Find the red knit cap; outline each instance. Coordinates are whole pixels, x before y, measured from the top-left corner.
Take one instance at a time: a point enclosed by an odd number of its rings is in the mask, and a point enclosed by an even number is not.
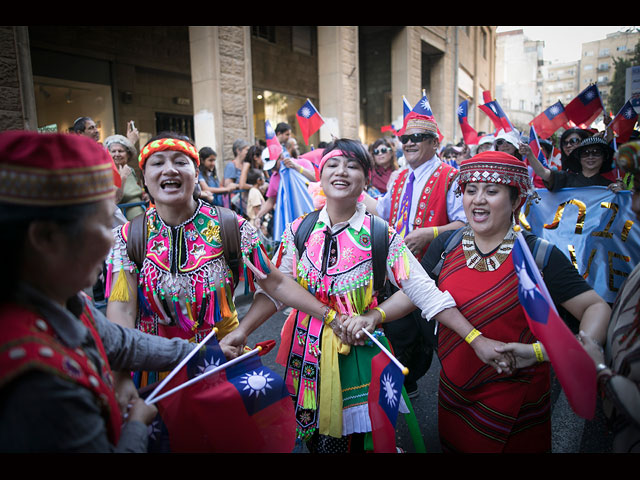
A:
[[[0,201],[19,205],[53,206],[89,203],[113,196],[115,191],[112,167],[113,161],[105,148],[93,140],[83,136],[70,134],[44,134],[26,131],[9,131],[0,134]]]

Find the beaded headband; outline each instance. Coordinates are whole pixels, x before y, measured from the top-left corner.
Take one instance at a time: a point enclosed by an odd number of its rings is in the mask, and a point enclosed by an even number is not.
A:
[[[521,161],[509,154],[499,151],[485,151],[461,162],[459,166],[458,183],[461,189],[468,183],[482,182],[499,184],[516,187],[519,191],[519,195],[522,205],[528,196],[537,196],[526,165]]]
[[[171,138],[162,138],[149,143],[142,149],[138,158],[140,168],[144,170],[144,164],[149,157],[155,153],[168,150],[179,151],[190,157],[195,163],[197,168],[199,167],[200,161],[198,153],[193,145],[185,141]]]

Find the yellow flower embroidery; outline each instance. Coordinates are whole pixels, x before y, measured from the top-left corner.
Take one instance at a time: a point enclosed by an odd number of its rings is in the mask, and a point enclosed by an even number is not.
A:
[[[216,224],[210,219],[206,228],[202,232],[207,242],[210,243],[215,239],[217,243],[221,243],[220,226]]]

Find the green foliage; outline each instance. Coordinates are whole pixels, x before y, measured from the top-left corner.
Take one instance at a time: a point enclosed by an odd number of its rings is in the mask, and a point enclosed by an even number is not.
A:
[[[640,65],[640,42],[635,45],[633,56],[627,59],[623,58],[613,58],[615,70],[611,86],[611,89],[607,101],[607,107],[614,115],[619,111],[627,100],[625,97],[626,75],[626,69],[632,66],[636,66]]]

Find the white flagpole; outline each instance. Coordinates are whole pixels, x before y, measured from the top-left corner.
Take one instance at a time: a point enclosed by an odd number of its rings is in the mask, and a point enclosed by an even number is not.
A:
[[[218,372],[243,360],[258,353],[263,349],[259,346],[248,352],[206,372],[191,379],[179,385],[171,390],[152,399],[151,401],[147,400],[146,404],[151,405],[162,399],[167,397],[178,391],[203,379],[208,376]]]
[[[361,328],[377,346],[397,365],[401,370],[405,376],[409,374],[409,369],[399,362],[396,357],[395,357],[369,332],[365,328]]]
[[[148,405],[152,404],[151,402],[157,394],[177,373],[181,369],[200,349],[213,335],[217,334],[218,329],[214,327],[208,335],[186,356],[154,390],[147,398],[145,401]]]

